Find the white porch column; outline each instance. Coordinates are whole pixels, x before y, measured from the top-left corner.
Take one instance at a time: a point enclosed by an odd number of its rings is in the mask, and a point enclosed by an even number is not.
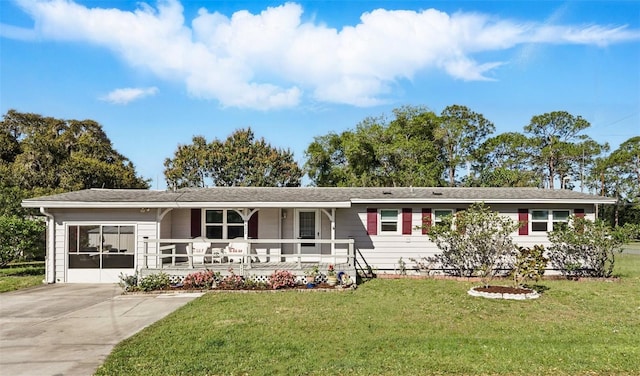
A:
[[[334,265],[336,263],[335,244],[335,238],[336,240],[335,234],[336,230],[335,221],[335,213],[336,209],[335,208],[331,208],[331,212],[329,212],[325,209],[321,209],[327,216],[330,221],[330,238],[332,241],[330,245],[331,253],[333,257],[333,261]]]

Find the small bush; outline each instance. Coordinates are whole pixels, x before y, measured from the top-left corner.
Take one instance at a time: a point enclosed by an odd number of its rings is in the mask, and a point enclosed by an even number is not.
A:
[[[296,276],[290,272],[285,270],[277,270],[269,276],[269,285],[274,289],[278,289],[292,287],[296,286]]]
[[[143,277],[139,279],[139,288],[144,291],[164,290],[169,288],[170,284],[170,279],[168,274],[161,272],[162,273],[153,274]]]
[[[514,280],[514,284],[517,286],[521,286],[528,280],[539,281],[544,274],[546,266],[550,259],[544,256],[544,246],[540,245],[535,245],[533,248],[519,247],[516,256],[516,260],[511,274]]]
[[[185,278],[183,284],[184,288],[195,289],[210,289],[214,287],[219,279],[220,275],[221,274],[208,270],[188,274]]]
[[[229,268],[230,275],[224,277],[219,284],[218,288],[224,289],[228,289],[232,290],[236,289],[240,289],[244,287],[244,278],[241,276],[234,273],[232,268]]]
[[[119,278],[120,280],[118,284],[125,292],[129,292],[136,291],[139,289],[138,284],[138,276],[137,274],[131,275],[126,275],[122,273],[120,273]]]
[[[636,228],[630,224],[620,227],[612,228],[601,220],[591,221],[584,218],[571,216],[567,225],[549,233],[549,239],[551,243],[549,257],[554,268],[558,269],[568,278],[575,278],[583,276],[598,277],[611,277],[615,262],[615,254],[621,253],[623,244],[628,243]]]

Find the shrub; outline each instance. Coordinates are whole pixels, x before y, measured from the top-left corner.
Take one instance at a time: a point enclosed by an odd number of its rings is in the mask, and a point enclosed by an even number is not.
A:
[[[511,274],[514,280],[515,286],[522,286],[526,280],[530,280],[539,281],[544,274],[546,266],[550,259],[544,256],[544,246],[540,245],[535,245],[533,248],[519,247],[513,269]]]
[[[224,289],[240,289],[244,287],[244,281],[243,277],[235,274],[232,268],[228,269],[230,275],[224,277],[219,284],[219,288]]]
[[[274,289],[293,287],[296,285],[296,276],[290,272],[285,270],[277,270],[271,274],[268,281],[269,285]]]
[[[138,275],[136,274],[130,275],[126,275],[122,273],[120,273],[119,278],[120,280],[118,284],[125,292],[129,292],[136,291],[139,289],[138,284]]]
[[[44,237],[45,225],[42,221],[25,219],[14,216],[0,216],[0,267],[4,267],[10,262],[17,259],[32,259],[43,253],[44,247]]]
[[[507,217],[500,216],[497,212],[492,211],[481,202],[470,206],[467,210],[456,213],[455,217],[447,217],[441,225],[430,228],[429,237],[438,247],[443,252],[433,257],[433,260],[441,265],[446,273],[466,277],[477,275],[481,277],[485,285],[500,272],[512,269],[513,257],[516,247],[510,234],[520,226],[517,222]]]
[[[143,277],[139,279],[139,286],[141,290],[146,291],[163,290],[169,288],[170,284],[170,279],[168,274],[161,272],[162,273],[153,274]]]
[[[209,289],[213,288],[220,279],[220,274],[210,270],[206,270],[188,274],[185,278],[182,285],[186,288],[195,289]]]
[[[622,252],[622,245],[628,242],[636,229],[631,224],[620,227],[612,228],[601,220],[591,221],[584,218],[571,216],[567,226],[563,226],[549,233],[549,239],[552,244],[549,248],[549,257],[553,267],[560,270],[562,274],[570,278],[576,278],[581,276],[602,277],[611,277],[615,262],[615,254]]]

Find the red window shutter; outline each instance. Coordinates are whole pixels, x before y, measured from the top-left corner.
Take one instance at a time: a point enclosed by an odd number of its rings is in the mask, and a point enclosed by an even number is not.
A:
[[[201,209],[191,209],[191,236],[192,238],[199,237],[202,235],[202,225],[201,227],[202,220],[201,213]]]
[[[518,209],[518,219],[520,223],[520,227],[518,233],[520,235],[528,235],[528,217],[529,213],[528,209]]]
[[[574,213],[575,217],[577,217],[584,218],[585,214],[585,210],[583,209],[574,209]]]
[[[377,235],[377,209],[373,208],[368,208],[367,211],[367,234],[370,235]]]
[[[431,208],[423,208],[422,211],[422,234],[428,234],[430,230],[432,223],[431,212]]]
[[[256,211],[250,218],[248,222],[248,238],[253,239],[257,239],[258,237],[258,223],[259,211]]]
[[[412,209],[410,208],[403,208],[402,211],[402,234],[405,235],[411,235],[412,231]]]

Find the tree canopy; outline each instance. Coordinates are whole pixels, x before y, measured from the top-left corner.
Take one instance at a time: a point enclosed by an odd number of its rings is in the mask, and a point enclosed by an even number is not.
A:
[[[9,109],[0,123],[0,178],[4,186],[15,187],[28,191],[36,190],[67,191],[97,187],[112,188],[148,188],[148,181],[137,175],[133,163],[114,149],[111,142],[103,130],[101,125],[92,120],[65,120],[28,113],[22,113]]]
[[[316,136],[305,152],[307,159],[305,168],[313,184],[319,186],[440,186],[443,169],[439,148],[435,141],[434,133],[439,125],[439,117],[425,107],[404,106],[393,111],[394,118],[390,120],[383,116],[366,118],[356,126],[356,130],[347,130],[340,134],[330,133],[324,136]]]
[[[208,143],[204,137],[200,136],[193,137],[192,144],[178,146],[173,158],[167,158],[164,163],[167,186],[172,189],[189,187],[222,186],[251,186],[262,187],[299,186],[302,178],[302,170],[294,159],[291,150],[274,148],[262,138],[257,140],[252,130],[249,128],[237,130],[224,141],[216,139]]]

